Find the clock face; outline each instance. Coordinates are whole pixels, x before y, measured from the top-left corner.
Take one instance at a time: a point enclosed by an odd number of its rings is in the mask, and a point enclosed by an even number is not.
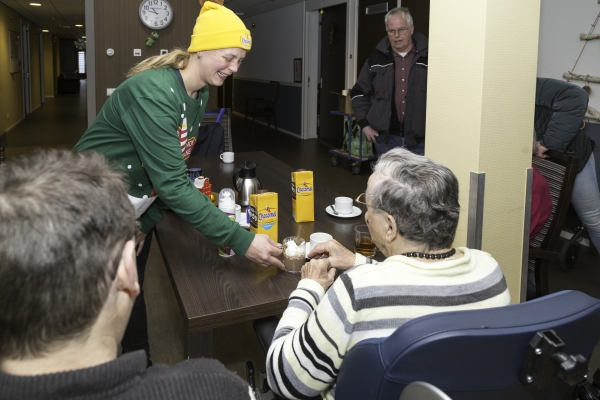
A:
[[[171,22],[173,18],[173,11],[171,5],[165,0],[144,0],[141,4],[139,10],[139,16],[142,22],[148,27],[152,29],[162,29],[168,26]]]

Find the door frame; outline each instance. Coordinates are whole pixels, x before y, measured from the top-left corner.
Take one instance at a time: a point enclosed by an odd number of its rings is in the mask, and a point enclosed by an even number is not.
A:
[[[39,45],[40,77],[40,86],[41,104],[45,104],[45,85],[44,62],[44,45],[43,32],[38,34]]]
[[[22,60],[23,62],[23,104],[24,116],[26,116],[32,112],[32,104],[31,99],[32,95],[31,86],[31,77],[30,44],[29,23],[23,20],[20,21],[21,27]]]
[[[319,40],[319,10],[323,8],[321,0],[308,0],[303,3],[305,8],[304,17],[304,57],[302,91],[302,118],[301,125],[302,139],[312,139],[317,138],[317,82],[319,74],[319,57],[320,53]],[[354,55],[356,51],[356,40],[358,9],[358,0],[332,0],[328,2],[327,7],[347,3],[346,43],[345,86],[348,88],[353,86],[356,80],[356,63]]]

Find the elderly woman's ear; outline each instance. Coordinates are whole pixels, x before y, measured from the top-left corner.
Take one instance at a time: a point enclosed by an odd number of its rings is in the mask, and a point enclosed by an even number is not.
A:
[[[385,213],[386,235],[386,240],[388,243],[392,243],[396,239],[399,234],[397,225],[395,220],[394,217],[389,214]]]

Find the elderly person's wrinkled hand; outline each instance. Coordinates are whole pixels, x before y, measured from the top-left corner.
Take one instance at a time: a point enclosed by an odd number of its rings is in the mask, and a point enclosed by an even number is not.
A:
[[[330,259],[316,259],[306,263],[301,270],[301,279],[310,279],[315,281],[321,285],[325,292],[331,286],[334,281],[336,269],[332,267],[330,269]]]
[[[245,257],[254,262],[265,267],[273,265],[277,266],[279,269],[284,270],[285,268],[282,261],[277,258],[282,254],[281,244],[274,242],[268,235],[262,234],[256,234],[253,240],[245,254]]]
[[[549,150],[547,148],[542,145],[540,141],[537,141],[536,144],[536,149],[535,154],[537,157],[544,158],[548,158],[548,155],[544,154]]]
[[[363,134],[367,137],[368,141],[372,143],[376,143],[376,139],[379,135],[379,133],[374,129],[369,126],[365,126],[363,129]]]
[[[324,243],[319,244],[308,253],[307,257],[313,259],[328,258],[330,267],[345,271],[353,267],[355,259],[355,254],[343,246],[337,241],[332,239]]]

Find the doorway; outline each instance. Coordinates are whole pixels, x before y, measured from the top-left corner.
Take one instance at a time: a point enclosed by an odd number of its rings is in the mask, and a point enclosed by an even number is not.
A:
[[[320,61],[320,83],[318,107],[320,125],[318,129],[319,138],[335,147],[341,147],[344,133],[344,117],[330,114],[331,110],[338,110],[338,97],[331,92],[340,93],[345,89],[346,53],[346,39],[347,3],[322,9],[324,10],[321,16]]]
[[[385,23],[385,16],[387,12],[397,6],[397,0],[391,0],[385,1],[377,0],[359,0],[358,19],[357,50],[357,67],[359,72],[368,58],[375,50],[377,44],[386,36]]]
[[[44,65],[44,45],[43,34],[39,32],[38,36],[39,46],[39,58],[40,80],[40,92],[41,104],[45,103],[45,88]]]
[[[424,35],[428,38],[429,34],[430,1],[431,0],[402,0],[402,7],[408,7],[413,18],[413,23],[416,31],[418,31]]]
[[[28,24],[21,22],[21,45],[23,54],[22,55],[22,65],[23,87],[23,93],[24,105],[23,103],[24,115],[26,116],[31,113],[32,106],[31,103],[31,74],[29,36],[29,28]]]

